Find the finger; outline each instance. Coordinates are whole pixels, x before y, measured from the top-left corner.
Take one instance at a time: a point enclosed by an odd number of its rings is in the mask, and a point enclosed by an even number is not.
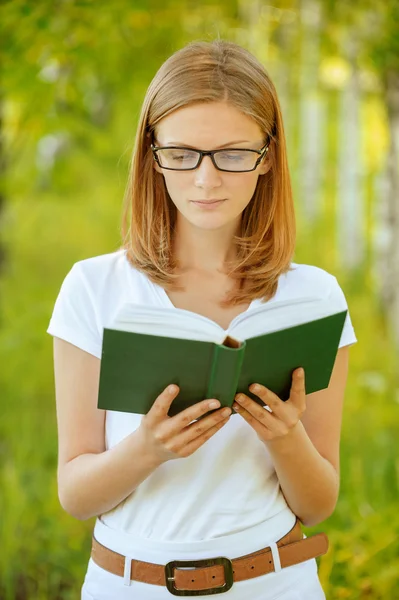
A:
[[[277,418],[278,420],[278,415],[271,413],[265,408],[261,406],[255,401],[250,398],[244,394],[236,394],[235,400],[239,407],[244,409],[264,424],[272,428]]]
[[[217,399],[205,400],[195,404],[182,411],[170,419],[165,425],[165,430],[170,436],[179,434],[189,426],[194,421],[196,421],[195,426],[200,427],[204,422],[204,428],[210,427],[209,426],[208,416],[210,419],[214,414],[217,421],[217,414],[222,411],[216,411],[216,409],[220,407],[220,403]],[[213,411],[211,415],[205,416],[209,411]]]
[[[179,454],[182,456],[188,456],[200,447],[228,422],[230,415],[220,419],[217,423],[210,427],[200,435],[191,440],[186,442],[185,440],[186,432],[180,436],[176,440],[178,447],[182,449]],[[189,427],[194,427],[194,424]],[[221,413],[223,411],[217,411]],[[230,412],[231,415],[231,409]]]
[[[222,420],[230,417],[232,413],[232,409],[229,407],[224,407],[219,410],[212,412],[212,414],[208,415],[203,418],[189,424],[188,426],[181,430],[181,439],[186,443],[190,442],[200,436],[205,432],[214,426]]]
[[[271,410],[278,418],[281,418],[284,412],[284,402],[271,390],[260,384],[255,383],[249,386],[249,390],[260,398]]]
[[[306,396],[305,383],[305,375],[303,369],[300,368],[295,370],[293,374],[289,400],[298,407],[303,408],[306,403],[305,396]]]
[[[272,420],[267,424],[267,419],[262,422],[252,414],[247,409],[240,405],[233,405],[233,409],[237,411],[253,428],[261,439],[266,440],[274,438],[274,421]],[[259,407],[263,411],[268,414],[271,419],[276,419],[267,411]]]
[[[180,391],[179,387],[175,384],[171,384],[161,392],[161,393],[156,399],[148,412],[145,416],[145,420],[146,420],[148,424],[154,424],[159,422],[163,420],[168,416],[168,412],[173,401],[177,396]]]

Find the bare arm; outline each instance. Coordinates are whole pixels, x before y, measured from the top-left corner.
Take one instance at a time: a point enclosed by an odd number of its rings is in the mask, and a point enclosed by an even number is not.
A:
[[[62,507],[69,513],[76,518],[84,520],[108,511],[116,506],[135,490],[137,486],[149,476],[160,465],[145,450],[138,429],[111,449],[98,454],[87,453],[79,455],[64,465],[58,472],[59,492],[59,497]],[[136,456],[140,456],[140,460],[135,460]]]
[[[209,400],[200,402],[173,417],[168,417],[167,413],[171,403],[178,393],[178,387],[171,393],[165,391],[158,397],[149,413],[143,417],[140,427],[109,450],[105,450],[105,411],[97,408],[100,367],[100,359],[59,338],[54,337],[54,363],[58,434],[58,490],[60,502],[63,508],[74,517],[84,520],[111,510],[133,492],[159,465],[168,460],[188,456],[199,447],[227,422],[229,416],[222,416],[222,410],[218,410],[197,422],[191,422],[209,411]]]
[[[340,438],[344,397],[349,365],[349,346],[338,349],[333,370],[328,388],[309,394],[306,398],[306,410],[301,420],[286,439],[272,441],[269,446],[281,487],[289,505],[305,526],[312,527],[327,519],[334,511],[337,503],[340,485]]]
[[[274,394],[264,388],[257,394],[274,413],[266,411],[250,398],[244,395],[239,412],[254,429],[267,446],[272,458],[282,491],[288,504],[304,525],[310,527],[318,524],[328,518],[334,510],[338,499],[340,479],[339,472],[339,449],[342,414],[349,359],[348,347],[342,347],[338,351],[328,388],[305,396],[304,378],[294,377],[289,401],[283,402]]]

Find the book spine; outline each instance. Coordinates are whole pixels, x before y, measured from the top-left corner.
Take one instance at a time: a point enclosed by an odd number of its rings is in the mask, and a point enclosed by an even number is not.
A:
[[[219,400],[222,406],[232,406],[237,389],[245,353],[246,344],[244,341],[239,348],[233,348],[222,345],[215,344],[206,398],[214,398]]]

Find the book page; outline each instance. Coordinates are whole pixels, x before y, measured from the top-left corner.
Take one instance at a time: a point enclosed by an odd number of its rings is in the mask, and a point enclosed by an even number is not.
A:
[[[211,342],[221,344],[226,336],[225,331],[216,323],[208,318],[193,312],[177,308],[169,308],[139,305],[132,303],[124,303],[119,307],[115,317],[107,326],[108,328],[160,336]]]
[[[339,312],[343,308],[326,297],[303,297],[301,298],[269,302],[248,311],[243,312],[233,319],[228,330],[224,330],[216,323],[203,315],[182,309],[139,305],[134,303],[125,303],[119,306],[115,317],[107,326],[108,328],[160,336],[211,342],[222,344],[229,337],[239,343],[256,336],[276,331],[311,321]]]
[[[342,307],[333,303],[330,299],[323,297],[304,297],[300,298],[278,301],[270,303],[266,303],[248,312],[238,315],[232,322],[226,334],[239,341],[241,341],[267,333],[270,333],[322,318],[342,311]]]

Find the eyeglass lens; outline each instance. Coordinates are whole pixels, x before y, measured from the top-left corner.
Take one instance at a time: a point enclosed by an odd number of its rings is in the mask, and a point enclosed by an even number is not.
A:
[[[231,150],[225,151],[221,150],[214,154],[215,161],[219,168],[232,171],[250,170],[254,168],[256,161],[260,155],[252,151],[244,150]],[[194,150],[180,148],[178,149],[163,149],[157,151],[158,156],[161,166],[173,169],[181,170],[194,168],[198,162],[200,154]]]

